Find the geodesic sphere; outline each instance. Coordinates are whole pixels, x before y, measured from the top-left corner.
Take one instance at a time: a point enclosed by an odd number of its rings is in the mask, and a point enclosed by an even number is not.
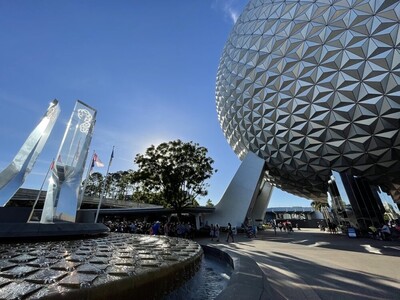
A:
[[[362,176],[377,184],[399,183],[400,172],[400,140],[399,136],[400,116],[400,1],[352,0],[281,1],[253,0],[247,6],[235,25],[224,48],[217,74],[216,93],[216,102],[219,121],[227,140],[237,155],[242,159],[249,150],[267,161],[269,181],[292,193],[311,198],[326,197],[326,186],[331,170]]]

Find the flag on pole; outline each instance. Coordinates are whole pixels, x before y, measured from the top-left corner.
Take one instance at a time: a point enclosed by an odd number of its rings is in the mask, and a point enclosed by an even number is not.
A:
[[[92,160],[89,172],[89,174],[91,174],[95,165],[94,161],[94,157],[93,156]]]
[[[93,222],[97,223],[98,218],[100,209],[101,207],[101,205],[105,192],[106,179],[105,181],[104,179],[102,189],[98,205],[95,217],[95,221]],[[112,151],[110,158],[106,173],[105,178],[107,178],[109,171],[114,155],[114,145]]]
[[[110,157],[109,167],[110,166],[111,166],[112,161],[114,156],[114,146]]]
[[[50,170],[53,170],[54,168],[55,160],[53,159],[50,166]]]
[[[96,166],[97,167],[104,167],[104,166],[103,162],[99,159],[98,155],[95,153],[93,157],[93,162]]]
[[[96,153],[94,153],[92,159],[89,173],[91,174],[93,170],[93,169],[95,166],[98,167],[104,167],[104,165]]]

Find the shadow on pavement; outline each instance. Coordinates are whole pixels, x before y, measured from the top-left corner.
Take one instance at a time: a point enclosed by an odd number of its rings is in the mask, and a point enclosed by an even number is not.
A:
[[[266,276],[266,280],[275,291],[285,299],[400,299],[400,275],[397,270],[400,263],[400,241],[382,241],[363,238],[350,238],[345,235],[333,235],[312,229],[293,232],[289,234],[279,231],[275,237],[273,230],[266,230],[258,233],[257,238],[249,239],[243,233],[235,237],[235,243],[226,243],[225,241],[217,243],[204,239],[200,242],[222,249],[232,251],[240,255],[245,255],[256,261]]]
[[[266,230],[258,233],[257,239],[273,242],[294,244],[307,246],[310,247],[317,247],[337,250],[376,254],[381,255],[400,256],[400,240],[386,241],[377,240],[366,238],[350,238],[343,234],[330,234],[325,232],[311,231],[295,231],[289,234],[285,232],[278,232],[275,236],[273,230]]]
[[[275,251],[267,252],[248,250],[241,248],[240,244],[232,244],[223,246],[242,255],[246,255],[255,260],[266,275],[273,289],[287,299],[400,299],[399,277],[398,279],[366,272],[344,269],[338,269],[337,266],[329,266],[316,261],[308,260],[291,255],[284,252]]]

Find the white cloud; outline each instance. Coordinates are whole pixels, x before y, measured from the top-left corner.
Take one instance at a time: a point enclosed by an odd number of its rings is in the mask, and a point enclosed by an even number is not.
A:
[[[229,8],[229,12],[230,16],[234,22],[235,24],[239,16],[238,12],[234,11],[233,9]]]
[[[213,4],[213,8],[218,10],[222,10],[224,12],[225,16],[230,18],[235,24],[240,15],[242,7],[249,1],[245,0],[215,0]]]

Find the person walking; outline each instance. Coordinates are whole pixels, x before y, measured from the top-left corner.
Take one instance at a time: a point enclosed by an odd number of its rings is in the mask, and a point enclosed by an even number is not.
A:
[[[234,242],[234,238],[231,224],[229,222],[228,224],[228,228],[227,226],[228,232],[226,241],[229,243],[229,239],[231,238],[232,240],[232,242]]]

